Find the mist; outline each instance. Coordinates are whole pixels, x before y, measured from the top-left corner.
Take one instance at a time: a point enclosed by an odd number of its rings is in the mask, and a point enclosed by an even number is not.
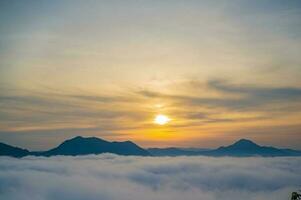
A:
[[[76,157],[60,156],[47,158],[41,157],[27,157],[20,159],[0,157],[0,199],[11,200],[64,200],[77,200],[81,199],[90,200],[115,200],[119,199],[126,200],[198,200],[202,199],[207,200],[223,199],[228,200],[236,200],[240,199],[249,200],[273,199],[278,200],[288,199],[291,192],[301,188],[301,158],[292,157],[272,158],[262,158],[258,157],[246,158],[237,158],[225,157],[221,158],[203,157],[147,157],[119,156],[111,154],[101,154],[103,155],[80,156]]]

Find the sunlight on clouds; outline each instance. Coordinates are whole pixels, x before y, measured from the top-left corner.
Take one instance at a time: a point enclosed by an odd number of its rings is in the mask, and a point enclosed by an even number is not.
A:
[[[73,129],[81,130],[85,134],[91,134],[111,140],[130,140],[135,141],[144,146],[170,145],[190,145],[188,141],[192,144],[197,141],[203,141],[219,137],[223,138],[225,133],[245,129],[255,129],[259,126],[264,127],[298,125],[301,116],[299,99],[301,98],[301,90],[294,88],[264,88],[249,86],[238,86],[220,82],[214,84],[210,82],[205,85],[195,82],[193,86],[181,82],[182,86],[176,92],[171,89],[169,93],[131,89],[121,92],[111,91],[111,94],[95,94],[82,91],[67,91],[63,93],[44,90],[43,94],[37,91],[21,94],[7,91],[5,95],[0,95],[0,102],[3,102],[0,114],[7,117],[0,121],[0,127],[2,131],[12,134],[20,134],[24,132],[33,131],[42,133]],[[159,113],[164,113],[172,119],[172,123],[168,123],[165,130],[153,123],[154,117]],[[195,89],[199,85],[200,94],[196,93],[187,95],[187,90]],[[206,95],[208,90],[213,90],[222,96]],[[243,96],[239,101],[231,93]],[[271,94],[264,97],[255,98],[264,93]],[[182,139],[183,144],[179,143]],[[242,135],[238,137],[246,137]]]
[[[188,145],[199,145],[215,139],[209,146],[216,146],[219,141],[227,138],[225,133],[259,127],[270,127],[266,132],[272,142],[276,142],[277,135],[273,135],[273,126],[287,127],[300,125],[301,109],[301,64],[300,9],[301,5],[298,1],[284,2],[270,0],[264,1],[237,1],[230,3],[224,0],[216,2],[208,0],[183,2],[155,1],[123,2],[99,1],[78,1],[70,2],[62,0],[51,3],[38,2],[2,3],[0,7],[0,36],[0,139],[32,131],[40,133],[39,140],[46,145],[50,145],[42,135],[75,129],[77,134],[90,134],[111,139],[137,140],[146,146],[182,140]],[[153,124],[153,116],[163,112],[173,120],[165,130]],[[236,137],[244,137],[249,136],[242,133]],[[286,141],[292,141],[294,137],[290,136]]]

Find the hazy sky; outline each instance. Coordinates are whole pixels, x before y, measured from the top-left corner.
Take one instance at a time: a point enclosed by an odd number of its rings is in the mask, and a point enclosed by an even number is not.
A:
[[[188,1],[95,1],[77,1],[73,0],[47,1],[23,1],[1,0],[0,5],[0,141],[33,149],[46,149],[56,145],[62,140],[77,135],[101,137],[110,140],[131,140],[144,147],[155,146],[179,146],[214,147],[227,144],[240,138],[250,138],[261,144],[297,148],[301,143],[301,4],[299,0],[282,1],[278,0]],[[157,114],[167,115],[171,120],[168,124],[161,126],[152,123]]]

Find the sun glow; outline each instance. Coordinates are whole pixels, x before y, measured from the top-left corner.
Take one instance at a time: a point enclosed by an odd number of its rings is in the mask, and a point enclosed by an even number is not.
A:
[[[156,116],[154,120],[154,123],[161,125],[163,125],[169,122],[170,120],[170,118],[165,115],[160,114]]]

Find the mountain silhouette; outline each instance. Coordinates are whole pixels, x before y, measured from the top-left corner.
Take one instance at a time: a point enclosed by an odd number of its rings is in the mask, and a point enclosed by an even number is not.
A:
[[[271,147],[261,146],[257,144],[250,140],[245,139],[241,139],[233,144],[225,147],[219,147],[218,149],[207,152],[209,154],[207,155],[218,156],[299,156],[301,155],[301,151],[299,151],[288,149],[280,149],[273,147]]]
[[[165,148],[161,149],[157,148],[153,148],[147,149],[151,154],[155,156],[177,156],[181,155],[190,156],[194,155],[215,156],[232,156],[236,157],[257,156],[264,156],[268,157],[277,156],[301,156],[301,151],[294,150],[288,149],[277,149],[279,148],[261,146],[248,139],[241,139],[228,146],[224,147],[220,147],[216,149],[210,150],[203,150],[205,149],[197,150],[192,151],[188,149],[174,148]]]
[[[140,147],[134,143],[130,141],[120,142],[110,142],[94,137],[90,137],[86,138],[79,136],[65,141],[57,147],[48,151],[38,153],[38,155],[48,156],[61,155],[69,155],[73,156],[80,155],[96,154],[107,153],[112,153],[120,155],[129,155],[150,156],[149,152]]]
[[[178,148],[174,147],[166,148],[155,148],[143,149],[131,141],[119,142],[111,142],[95,137],[88,137],[86,138],[78,136],[65,141],[58,146],[47,151],[35,152],[31,152],[27,150],[1,143],[0,144],[0,156],[22,157],[30,155],[35,156],[46,156],[67,155],[71,156],[95,154],[110,153],[121,155],[150,156],[194,156],[198,155],[209,156],[231,156],[235,157],[258,156],[264,156],[268,157],[277,156],[301,156],[301,151],[286,149],[280,149],[273,147],[260,146],[252,141],[245,139],[241,139],[234,143],[228,146],[223,146],[212,150],[196,148]]]
[[[16,147],[11,146],[0,142],[0,156],[6,156],[19,157],[23,157],[28,155],[31,153],[27,150]]]

